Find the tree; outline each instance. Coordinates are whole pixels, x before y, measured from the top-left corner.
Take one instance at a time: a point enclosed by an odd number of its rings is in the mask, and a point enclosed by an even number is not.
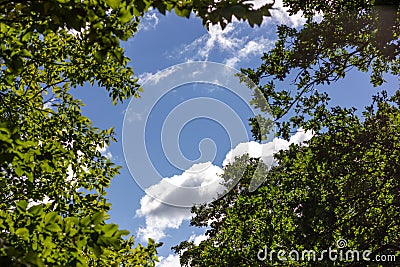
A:
[[[278,166],[269,171],[266,182],[254,192],[249,192],[250,182],[254,175],[264,175],[262,171],[256,172],[259,161],[244,156],[226,167],[222,177],[227,184],[239,181],[234,188],[223,197],[207,205],[196,206],[191,209],[195,215],[190,224],[200,227],[209,226],[206,232],[207,238],[197,246],[190,242],[185,241],[174,249],[181,255],[181,263],[185,266],[274,266],[278,265],[293,266],[331,266],[335,264],[326,256],[320,261],[310,259],[290,260],[288,253],[294,249],[300,253],[306,250],[315,250],[318,260],[322,251],[331,247],[337,249],[336,242],[341,239],[348,240],[347,247],[343,248],[344,253],[348,249],[361,251],[370,250],[369,258],[374,259],[375,255],[399,255],[400,228],[399,163],[400,94],[396,94],[391,103],[383,96],[375,98],[377,109],[372,106],[365,111],[363,120],[354,115],[354,110],[347,110],[338,107],[326,112],[327,119],[324,125],[328,130],[312,138],[305,146],[291,145],[290,149],[277,153]],[[338,265],[366,266],[360,255],[360,261],[337,261]],[[288,261],[280,261],[277,257],[278,250],[285,250]],[[242,177],[237,177],[237,169],[247,165],[247,170]],[[257,255],[260,250],[263,259],[265,246],[268,251],[264,261],[258,260]],[[273,249],[275,253],[271,259],[269,254]],[[387,266],[393,266],[394,262],[389,262]]]
[[[347,72],[354,68],[364,72],[371,71],[371,83],[375,86],[381,85],[384,81],[383,74],[399,75],[400,56],[399,31],[399,1],[382,1],[389,3],[385,5],[374,5],[374,1],[365,2],[361,1],[348,1],[322,2],[312,1],[299,3],[287,0],[292,12],[304,11],[309,21],[299,30],[283,25],[277,27],[278,40],[272,50],[264,54],[262,65],[256,69],[242,69],[243,74],[249,77],[253,82],[257,84],[270,105],[270,111],[274,116],[279,129],[278,133],[287,139],[291,128],[302,127],[310,129],[312,124],[314,130],[319,130],[318,119],[319,109],[326,105],[330,98],[327,94],[319,92],[318,87],[329,84],[345,77]],[[323,20],[318,22],[313,19],[318,11],[323,12]],[[293,88],[286,85],[282,86],[280,82],[292,79]],[[292,108],[298,115],[289,118],[285,117]],[[306,120],[307,115],[313,119]]]
[[[107,222],[110,205],[105,198],[105,188],[110,184],[110,179],[118,173],[118,168],[98,151],[112,140],[113,129],[100,131],[92,126],[89,119],[81,115],[80,108],[83,104],[69,93],[69,89],[89,81],[106,87],[114,100],[123,99],[136,92],[138,87],[130,69],[125,66],[127,59],[122,56],[122,48],[117,48],[107,52],[107,58],[102,57],[102,48],[100,44],[89,45],[90,40],[83,39],[83,33],[75,33],[63,28],[41,31],[28,27],[35,23],[31,21],[26,25],[15,18],[14,23],[6,24],[4,20],[14,21],[13,13],[23,4],[18,5],[3,17],[1,35],[2,43],[0,89],[1,106],[0,131],[0,169],[1,173],[0,206],[0,266],[120,266],[154,266],[157,245],[151,239],[147,247],[139,246],[133,248],[133,238],[123,239],[129,232]],[[134,29],[137,23],[130,23],[115,29]],[[18,13],[23,18],[24,13]]]
[[[138,97],[141,89],[119,43],[132,37],[136,31],[141,16],[153,7],[163,14],[173,10],[177,15],[187,17],[193,12],[202,19],[204,25],[219,24],[223,27],[235,17],[241,20],[247,20],[251,26],[260,25],[263,16],[268,16],[272,4],[267,4],[255,10],[252,4],[242,0],[228,1],[195,1],[91,0],[83,1],[61,0],[37,1],[0,1],[1,14],[0,21],[0,115],[0,184],[0,266],[154,266],[157,245],[150,239],[147,247],[140,246],[134,247],[133,238],[123,239],[129,233],[107,222],[110,205],[104,197],[111,178],[118,173],[118,168],[98,151],[114,140],[112,129],[100,130],[92,126],[90,120],[82,115],[80,109],[83,103],[72,96],[68,90],[88,83],[106,88],[114,104],[134,96]]]
[[[300,252],[313,250],[319,258],[323,250],[331,248],[338,249],[337,240],[347,240],[347,246],[340,248],[344,254],[347,249],[362,251],[371,250],[369,258],[374,259],[376,255],[397,255],[397,263],[388,262],[387,266],[398,264],[400,237],[398,233],[400,209],[399,180],[399,141],[398,131],[400,127],[399,91],[390,98],[383,92],[374,97],[372,105],[366,108],[361,119],[355,115],[355,110],[338,107],[329,108],[329,95],[318,90],[319,86],[329,84],[345,77],[350,68],[371,72],[371,83],[376,86],[384,83],[384,74],[400,75],[399,20],[399,1],[291,1],[285,2],[293,13],[303,11],[308,20],[304,27],[298,30],[282,25],[278,27],[278,40],[274,48],[263,56],[263,64],[256,69],[242,69],[241,77],[245,82],[246,76],[254,81],[268,102],[278,124],[278,135],[288,138],[291,129],[298,127],[315,130],[316,135],[304,146],[291,145],[290,149],[276,154],[277,165],[265,175],[267,167],[258,160],[243,156],[225,168],[222,178],[225,184],[237,183],[232,190],[221,198],[211,203],[192,207],[192,226],[207,227],[206,239],[198,245],[185,241],[174,248],[184,266],[329,266],[338,265],[361,266],[383,266],[376,263],[347,259],[335,262],[326,257],[320,261],[313,261],[312,257],[302,260],[292,259],[287,255],[293,250]],[[261,141],[266,130],[252,121],[254,137]],[[266,180],[255,192],[249,190],[251,179],[263,179],[266,175]],[[278,259],[277,252],[281,249],[286,252],[287,261]],[[261,110],[269,107],[258,105],[257,94],[252,102]],[[314,19],[318,12],[323,12],[322,22]],[[243,176],[238,177],[237,169],[247,168]],[[291,78],[293,86],[286,86]],[[256,256],[261,250],[261,260]],[[270,258],[272,249],[276,253]],[[291,109],[295,115],[290,116]]]

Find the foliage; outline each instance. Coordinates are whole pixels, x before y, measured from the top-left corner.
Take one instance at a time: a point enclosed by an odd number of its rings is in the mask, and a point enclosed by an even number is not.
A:
[[[0,1],[3,12],[0,21],[1,52],[0,57],[0,174],[0,266],[154,266],[157,244],[150,240],[147,247],[141,246],[134,247],[133,239],[124,239],[128,231],[118,229],[117,225],[107,222],[110,206],[105,197],[105,189],[109,186],[111,178],[118,174],[118,168],[107,158],[99,151],[113,141],[113,129],[100,130],[92,126],[90,120],[81,114],[81,101],[73,98],[69,91],[87,82],[107,88],[114,103],[132,96],[138,96],[139,86],[131,68],[127,67],[128,59],[124,55],[119,42],[132,36],[137,28],[137,19],[123,17],[120,9],[113,10],[103,1],[46,1]]]
[[[253,80],[268,101],[269,107],[260,104],[257,94],[251,103],[262,110],[268,109],[275,116],[280,136],[288,139],[291,129],[298,127],[315,130],[316,135],[304,146],[291,145],[290,149],[276,154],[277,165],[266,174],[267,167],[259,160],[243,156],[224,168],[223,180],[225,184],[237,183],[232,190],[221,198],[209,204],[193,206],[191,225],[206,228],[207,239],[197,245],[187,240],[173,248],[180,256],[181,265],[186,266],[397,266],[400,254],[399,218],[400,214],[399,176],[400,164],[399,160],[400,96],[399,90],[389,100],[385,92],[374,97],[372,105],[366,108],[361,118],[356,116],[354,108],[329,107],[329,94],[320,91],[321,87],[344,78],[351,68],[370,73],[371,84],[378,86],[382,84],[386,74],[400,75],[399,20],[399,1],[294,1],[288,0],[284,2],[294,14],[301,10],[308,19],[303,28],[297,29],[282,25],[278,27],[278,40],[274,48],[263,56],[263,64],[256,69],[242,69],[240,76],[243,82],[248,77]],[[308,259],[298,261],[287,258],[289,251],[315,250],[319,257],[324,249],[337,248],[337,242],[341,238],[349,242],[342,250],[371,251],[370,258],[374,260],[376,255],[397,255],[397,261],[384,263],[345,260],[333,262],[326,256],[321,262]],[[255,138],[262,141],[262,126],[250,120]],[[249,190],[251,180],[266,177],[266,181],[255,191]],[[267,254],[264,261],[257,258],[260,249],[264,254],[264,248],[276,251],[271,260]],[[286,252],[287,261],[280,260],[275,253],[282,249]],[[237,170],[247,168],[243,176]],[[322,19],[318,19],[318,11],[323,13]]]
[[[384,74],[400,75],[400,55],[399,32],[400,27],[399,4],[394,5],[372,6],[360,9],[346,10],[339,13],[331,10],[329,5],[318,5],[313,8],[324,12],[322,21],[318,22],[310,18],[308,22],[299,30],[284,25],[278,26],[278,39],[274,48],[263,56],[263,63],[256,70],[243,68],[242,72],[256,83],[269,103],[279,128],[278,134],[287,139],[291,128],[303,127],[308,129],[312,128],[317,131],[320,129],[319,120],[325,119],[320,117],[320,112],[330,99],[327,93],[320,92],[320,88],[345,77],[347,72],[354,68],[364,72],[371,72],[371,83],[375,86],[381,85],[384,81]],[[289,118],[286,116],[292,108],[296,115]],[[293,10],[298,10],[297,4],[293,6]]]
[[[271,3],[255,9],[252,4],[242,0],[222,1],[180,1],[174,0],[158,1],[136,0],[83,0],[13,1],[0,1],[1,14],[0,21],[0,115],[0,170],[1,174],[0,205],[0,266],[154,266],[157,244],[150,240],[147,247],[139,246],[133,248],[133,239],[123,239],[129,232],[121,230],[114,224],[106,223],[110,207],[105,198],[105,189],[110,183],[110,179],[118,173],[118,168],[98,151],[113,140],[113,130],[100,130],[92,126],[90,120],[81,114],[80,107],[84,104],[70,95],[70,89],[89,83],[106,89],[114,103],[133,97],[138,97],[141,89],[120,43],[133,37],[141,17],[152,8],[164,14],[169,11],[188,18],[192,12],[201,17],[204,25],[219,24],[223,27],[235,17],[240,20],[247,20],[251,26],[260,25],[264,16],[270,16]]]
[[[126,65],[129,59],[124,56],[123,50],[120,46],[120,40],[124,41],[131,37],[137,29],[137,24],[143,14],[151,8],[155,8],[164,14],[168,11],[173,11],[180,16],[189,17],[192,11],[202,18],[205,25],[220,23],[223,27],[232,20],[232,16],[248,21],[252,26],[261,24],[263,16],[269,16],[269,10],[273,5],[267,4],[255,10],[252,4],[242,0],[226,1],[181,1],[107,0],[102,1],[92,0],[83,1],[61,0],[52,0],[48,1],[0,1],[0,8],[3,12],[0,22],[1,32],[0,36],[1,44],[0,57],[2,64],[6,69],[2,68],[1,83],[11,85],[26,68],[47,69],[64,74],[59,79],[52,81],[43,80],[50,88],[52,84],[63,82],[63,78],[71,82],[73,86],[82,85],[84,81],[97,82],[108,90],[114,102],[138,95],[139,85],[133,75],[132,69]],[[92,71],[88,71],[87,65],[95,65]],[[109,73],[116,73],[115,77]]]
[[[226,168],[222,177],[226,184],[236,180],[237,170],[242,165],[247,166],[247,171],[237,185],[224,197],[208,205],[195,206],[192,211],[195,215],[190,224],[201,227],[209,226],[206,233],[208,238],[197,246],[189,242],[183,242],[174,249],[181,254],[181,263],[185,266],[273,266],[277,265],[294,266],[331,266],[335,263],[325,257],[325,261],[279,261],[275,256],[272,260],[260,261],[256,257],[260,249],[293,251],[314,250],[320,253],[329,247],[337,248],[336,241],[343,238],[348,241],[347,249],[363,251],[372,250],[371,259],[380,254],[397,254],[399,258],[400,226],[400,198],[399,194],[400,146],[400,96],[391,99],[398,103],[392,105],[383,97],[376,98],[378,108],[368,107],[362,121],[354,115],[354,110],[348,110],[337,107],[325,112],[327,118],[324,125],[328,130],[312,138],[306,146],[291,145],[289,151],[281,151],[276,157],[279,164],[268,173],[266,182],[254,192],[249,192],[249,184],[259,163],[256,159],[241,158]],[[342,262],[338,265],[365,266],[366,262]]]
[[[112,129],[99,131],[91,126],[89,120],[81,115],[79,108],[80,102],[74,99],[68,94],[64,93],[58,104],[54,104],[56,111],[43,108],[42,96],[38,94],[34,100],[27,101],[25,106],[21,104],[32,96],[20,95],[21,103],[13,102],[16,106],[8,107],[11,117],[2,118],[0,128],[1,182],[0,197],[0,266],[47,266],[51,265],[72,266],[111,266],[122,262],[127,266],[153,266],[157,244],[150,242],[147,248],[140,246],[133,248],[133,240],[124,240],[123,236],[130,232],[123,230],[119,230],[117,225],[105,222],[109,219],[106,213],[110,207],[105,198],[105,189],[109,184],[112,177],[118,173],[118,169],[106,158],[100,154],[99,149],[111,141]],[[3,100],[8,98],[10,94],[3,95]],[[6,114],[5,107],[2,107],[2,114]]]

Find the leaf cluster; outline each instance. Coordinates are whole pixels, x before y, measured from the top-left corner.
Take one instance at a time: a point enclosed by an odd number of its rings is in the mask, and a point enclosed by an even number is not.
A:
[[[262,57],[263,63],[256,69],[245,69],[241,71],[256,83],[271,107],[271,111],[279,128],[278,135],[288,138],[291,129],[301,127],[317,131],[321,128],[319,122],[325,118],[320,114],[329,101],[329,95],[321,91],[322,87],[344,78],[350,70],[355,69],[364,72],[370,72],[370,81],[373,86],[380,86],[385,82],[383,74],[399,75],[400,57],[399,31],[400,20],[398,3],[393,5],[375,5],[351,10],[347,10],[337,13],[325,6],[323,18],[320,22],[311,19],[300,29],[291,28],[285,25],[278,26],[278,39],[274,48]],[[296,115],[288,117],[289,111],[294,111]],[[320,117],[319,119],[306,121],[310,119]]]
[[[371,250],[371,260],[377,255],[399,255],[400,202],[399,191],[400,150],[399,141],[400,113],[398,96],[390,99],[397,103],[392,103],[384,96],[376,96],[376,108],[368,107],[364,113],[363,121],[354,115],[354,111],[337,107],[329,111],[329,119],[326,123],[327,131],[312,138],[305,146],[291,145],[289,150],[279,152],[276,157],[279,164],[266,174],[266,181],[255,192],[250,192],[249,187],[260,161],[244,156],[225,168],[222,178],[226,181],[237,181],[235,177],[238,168],[245,166],[246,171],[235,187],[222,198],[206,205],[195,206],[191,211],[195,214],[190,224],[200,227],[207,227],[206,234],[208,238],[197,245],[186,240],[173,249],[180,254],[181,264],[188,266],[333,266],[334,262],[325,257],[324,261],[293,260],[281,261],[275,256],[271,262],[268,256],[266,261],[259,261],[256,254],[266,246],[269,251],[284,250],[288,253],[293,250],[313,250],[319,253],[330,247],[337,249],[336,240],[343,239],[348,241],[347,249],[363,251]],[[340,261],[340,266],[365,266],[366,262],[360,261]]]

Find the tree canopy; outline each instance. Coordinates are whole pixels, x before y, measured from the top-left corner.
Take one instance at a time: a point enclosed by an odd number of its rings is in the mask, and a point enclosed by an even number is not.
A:
[[[0,21],[0,184],[0,266],[155,266],[157,244],[150,240],[147,246],[134,245],[133,237],[125,238],[128,232],[107,221],[110,205],[105,198],[107,186],[120,169],[99,151],[114,140],[113,129],[99,130],[81,112],[82,101],[74,98],[69,89],[88,84],[105,88],[114,104],[139,95],[141,88],[120,43],[134,36],[142,15],[152,8],[162,13],[173,10],[178,16],[189,17],[193,13],[202,19],[204,25],[218,24],[224,27],[235,18],[246,21],[252,26],[261,24],[264,16],[269,16],[273,2],[256,9],[247,1],[198,1],[92,0],[8,1],[0,1],[1,14]],[[397,225],[389,219],[398,217],[398,174],[386,166],[397,166],[397,132],[391,135],[398,126],[398,97],[392,99],[396,104],[389,104],[385,97],[377,97],[378,111],[368,110],[363,123],[346,110],[338,109],[331,112],[325,109],[326,96],[314,93],[305,97],[314,86],[342,78],[349,67],[354,66],[363,71],[373,68],[372,82],[377,85],[383,81],[382,73],[389,72],[399,75],[398,16],[387,8],[374,9],[375,1],[319,1],[287,1],[292,12],[303,11],[310,19],[301,31],[280,26],[277,47],[265,55],[263,64],[256,70],[242,70],[261,87],[279,120],[296,102],[299,113],[312,114],[312,119],[307,121],[300,115],[289,120],[293,126],[303,126],[317,130],[319,125],[329,130],[312,141],[308,147],[292,147],[290,151],[279,154],[280,166],[272,173],[271,180],[254,193],[246,192],[246,178],[226,198],[207,206],[196,207],[193,224],[205,226],[208,218],[214,218],[209,237],[197,247],[185,242],[177,250],[183,253],[182,262],[191,265],[220,266],[222,261],[230,265],[249,265],[250,251],[260,245],[288,245],[305,246],[303,234],[313,239],[312,244],[318,248],[331,243],[339,234],[352,240],[355,246],[372,248],[374,253],[396,249],[391,242],[398,242]],[[296,84],[297,96],[291,96],[289,91],[275,89],[273,80],[262,86],[264,76],[270,76],[275,81],[284,80],[291,70],[300,70]],[[318,180],[314,174],[328,173],[341,167],[354,170],[354,185],[349,173],[342,173],[341,179]],[[367,154],[352,158],[343,147],[349,144],[362,145],[357,138],[370,136],[363,151]],[[327,148],[324,142],[332,146],[338,157],[350,158],[354,161],[337,160],[331,169],[327,163],[337,158],[319,157]],[[248,165],[248,175],[252,174],[258,160],[245,158],[234,163]],[[356,168],[348,164],[373,158],[380,159]],[[316,22],[311,19],[318,10],[324,13],[323,22]],[[354,212],[363,216],[359,221],[338,220],[338,215],[351,220]],[[230,165],[224,175],[227,183],[236,166]],[[345,140],[334,138],[343,128],[348,129]],[[368,230],[377,239],[364,240],[362,234]],[[288,122],[282,121],[282,135],[287,137]],[[298,235],[269,235],[274,230]],[[243,227],[250,217],[255,227]],[[280,213],[269,212],[273,202]],[[355,195],[358,189],[366,190],[358,199]],[[265,230],[259,238],[251,231]],[[352,200],[351,213],[344,200]],[[342,190],[339,195],[331,193],[334,187]],[[381,135],[370,132],[379,126]],[[349,13],[353,7],[361,8],[357,13]],[[382,217],[381,225],[376,224],[378,214]],[[338,227],[324,228],[326,222]],[[390,5],[398,8],[398,1],[392,1]],[[286,178],[285,171],[294,175]],[[345,23],[349,15],[352,23]],[[345,183],[352,186],[346,191]],[[293,216],[293,207],[298,208]]]
[[[69,91],[71,87],[76,87],[88,82],[105,87],[114,101],[122,100],[136,93],[139,87],[131,69],[126,66],[128,60],[119,46],[119,40],[131,36],[138,26],[136,21],[122,21],[114,11],[106,15],[105,3],[102,11],[93,9],[94,3],[80,2],[76,6],[66,1],[2,1],[0,5],[3,11],[0,21],[1,30],[0,119],[0,169],[1,173],[0,206],[0,266],[116,266],[122,263],[126,266],[154,266],[157,244],[150,240],[148,247],[138,246],[134,248],[132,238],[123,238],[130,232],[118,229],[116,224],[107,223],[110,206],[105,197],[105,188],[109,186],[111,178],[118,174],[118,167],[99,152],[113,140],[113,129],[100,130],[92,126],[90,120],[82,115],[80,109],[83,103],[72,96]],[[79,16],[85,3],[88,14],[88,19]],[[78,19],[71,19],[71,13]]]
[[[287,139],[291,128],[300,127],[311,128],[319,130],[316,120],[311,119],[306,122],[305,117],[318,118],[318,110],[329,101],[329,96],[317,89],[324,85],[328,85],[345,77],[348,71],[352,69],[371,73],[371,84],[375,86],[383,85],[385,74],[400,75],[400,51],[399,36],[400,32],[399,2],[382,5],[367,5],[357,1],[348,1],[350,6],[354,5],[354,9],[346,8],[339,13],[331,4],[313,3],[312,7],[293,4],[289,0],[288,4],[292,7],[293,12],[301,10],[310,16],[307,23],[300,29],[291,28],[286,25],[280,25],[277,30],[278,38],[274,48],[264,54],[262,58],[263,62],[257,69],[243,69],[242,72],[256,83],[269,103],[279,129],[278,133]],[[323,17],[321,21],[317,21],[315,10],[323,12]],[[283,119],[292,108],[298,115]],[[282,81],[290,81],[291,86],[282,85]]]
[[[228,1],[179,1],[111,0],[90,0],[8,1],[0,1],[0,42],[0,171],[1,175],[0,204],[0,266],[154,266],[156,259],[156,249],[159,245],[150,240],[147,247],[139,245],[135,247],[133,237],[125,238],[129,231],[119,229],[117,225],[107,222],[110,206],[105,197],[107,187],[120,168],[99,152],[113,140],[113,129],[101,130],[94,127],[89,119],[81,114],[82,102],[71,95],[70,89],[82,86],[86,83],[105,88],[114,104],[139,95],[141,88],[120,43],[131,38],[137,30],[141,18],[149,9],[156,9],[163,14],[173,10],[178,16],[189,17],[192,12],[202,19],[204,25],[219,24],[224,28],[234,17],[247,21],[252,26],[261,24],[263,16],[269,16],[270,3],[256,9],[252,4],[242,0]]]
[[[312,250],[316,252],[316,259],[320,258],[322,251],[331,247],[337,249],[336,241],[343,239],[348,241],[346,249],[362,251],[371,250],[370,259],[374,260],[376,255],[398,255],[400,249],[399,222],[400,211],[399,182],[399,130],[400,124],[399,95],[391,99],[392,103],[382,96],[375,98],[378,108],[368,107],[362,119],[354,115],[354,110],[348,110],[337,107],[325,113],[327,117],[324,124],[327,130],[311,139],[306,146],[291,145],[289,150],[279,152],[276,156],[278,165],[268,172],[266,181],[253,193],[249,189],[252,178],[266,174],[258,166],[263,163],[256,159],[244,156],[225,168],[223,176],[224,183],[238,182],[233,189],[223,197],[207,205],[201,205],[191,208],[194,215],[190,225],[207,228],[207,239],[198,245],[186,241],[174,248],[181,256],[181,265],[186,266],[331,266],[335,264],[327,256],[320,261],[311,259],[289,259],[288,252],[295,250],[299,252]],[[366,266],[360,255],[360,261],[339,261],[338,265]],[[279,250],[286,251],[287,261],[279,260],[276,255]],[[265,260],[261,261],[257,258],[258,251],[268,250]],[[237,177],[237,168],[248,168],[243,177]],[[270,251],[276,251],[274,256],[270,259]],[[393,266],[394,262],[387,262],[388,266]]]
[[[252,103],[262,109],[269,108],[274,115],[279,137],[288,138],[292,129],[301,127],[315,131],[314,137],[303,146],[291,145],[289,150],[277,153],[275,157],[278,164],[270,170],[258,159],[242,156],[225,168],[222,178],[225,184],[237,183],[233,190],[214,202],[193,207],[191,225],[206,228],[206,239],[197,245],[186,240],[172,249],[179,254],[182,266],[367,266],[393,266],[398,264],[400,253],[399,218],[400,214],[399,175],[399,159],[400,95],[398,90],[392,97],[383,91],[374,96],[371,105],[366,107],[361,118],[357,116],[355,108],[331,107],[329,93],[321,92],[320,88],[345,78],[349,70],[353,68],[370,74],[371,85],[378,86],[385,82],[385,75],[400,76],[399,1],[284,1],[293,13],[302,11],[308,19],[306,24],[300,29],[291,28],[286,25],[277,26],[278,40],[273,49],[263,55],[261,66],[255,69],[242,69],[241,77],[250,77],[268,101],[270,107],[258,106],[257,94]],[[345,254],[346,250],[371,251],[369,257],[372,261],[383,255],[396,255],[397,262],[365,262],[360,255],[360,262],[352,258],[334,262],[327,257],[318,261],[309,257],[304,259],[288,256],[289,252],[315,251],[317,260],[327,248],[335,248]],[[264,139],[262,126],[251,120],[254,137],[260,141]],[[256,191],[250,190],[252,179],[265,180]],[[280,249],[286,252],[286,259],[278,258],[276,254]],[[238,177],[237,169],[248,168],[242,177]],[[347,240],[346,246],[338,247],[338,240]],[[270,259],[270,251],[275,251],[275,255]]]

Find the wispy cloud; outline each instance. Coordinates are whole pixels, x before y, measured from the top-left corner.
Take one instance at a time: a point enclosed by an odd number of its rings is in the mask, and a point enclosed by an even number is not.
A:
[[[150,83],[154,84],[154,85],[158,84],[160,80],[167,77],[171,75],[182,67],[183,66],[177,65],[175,65],[160,71],[154,72],[156,73],[145,72],[138,75],[139,81],[141,84]]]
[[[239,63],[242,61],[247,59],[252,56],[259,56],[262,51],[266,51],[270,48],[271,48],[274,42],[271,40],[267,39],[263,37],[261,37],[247,42],[242,48],[237,51],[236,55],[233,56],[224,61],[229,66],[234,67]]]
[[[192,42],[188,44],[184,44],[171,54],[187,61],[196,60],[209,60],[213,53],[217,53],[225,55],[231,55],[242,48],[245,45],[247,37],[240,36],[242,32],[238,31],[240,23],[235,19],[230,25],[229,23],[223,31],[219,25],[214,25],[210,26],[209,31],[205,34],[196,39]]]
[[[233,67],[237,66],[238,64],[247,62],[252,59],[259,59],[263,53],[271,49],[276,39],[276,25],[285,24],[289,26],[296,27],[301,26],[306,22],[301,13],[291,16],[287,13],[288,8],[284,7],[282,0],[277,0],[271,13],[271,17],[265,17],[262,26],[251,28],[247,22],[241,22],[234,18],[223,31],[219,25],[214,25],[210,27],[208,32],[189,43],[181,46],[171,53],[169,57],[177,57],[186,61],[199,60],[209,60],[223,62]],[[253,2],[255,9],[271,1],[260,0],[250,1]]]
[[[139,31],[143,31],[154,30],[157,26],[159,22],[159,14],[157,11],[153,10],[149,10],[149,11],[145,13],[139,24]]]

